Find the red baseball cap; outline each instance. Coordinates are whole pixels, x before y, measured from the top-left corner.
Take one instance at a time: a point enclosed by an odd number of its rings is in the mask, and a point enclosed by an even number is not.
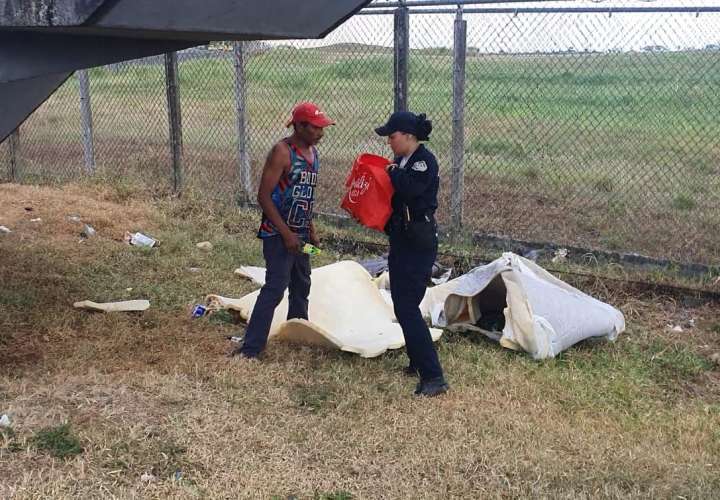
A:
[[[295,123],[307,122],[317,127],[324,127],[335,124],[335,122],[326,116],[326,115],[316,104],[309,102],[303,102],[296,105],[293,109],[291,118],[286,122],[286,127],[288,127]]]

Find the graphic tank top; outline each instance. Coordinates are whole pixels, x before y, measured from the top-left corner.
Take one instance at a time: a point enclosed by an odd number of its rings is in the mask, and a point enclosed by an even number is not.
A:
[[[282,141],[288,146],[290,154],[290,169],[287,174],[283,174],[270,196],[282,218],[291,230],[304,239],[308,236],[311,219],[313,214],[314,194],[319,166],[319,159],[317,149],[312,146],[313,158],[312,164],[305,158],[295,146],[286,139]],[[260,228],[258,234],[258,238],[266,238],[280,234],[272,223],[263,212]]]

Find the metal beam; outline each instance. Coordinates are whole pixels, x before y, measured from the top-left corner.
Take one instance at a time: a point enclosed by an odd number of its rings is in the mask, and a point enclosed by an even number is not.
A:
[[[236,40],[310,38],[322,37],[368,4],[370,0],[304,0],[302,8],[298,9],[296,0],[247,0],[239,1],[217,0],[76,0],[0,0],[0,142],[19,125],[74,71],[107,64],[175,51],[206,43],[210,40]]]
[[[0,83],[0,143],[11,133],[73,73],[69,73],[51,74],[25,80],[4,83]]]
[[[574,0],[506,0],[502,1],[496,0],[457,0],[453,1],[445,0],[408,0],[410,1],[372,3],[364,9],[379,9],[405,7],[418,7],[441,6],[463,6],[470,5],[493,4],[520,3],[534,3],[566,1],[576,1]]]
[[[619,7],[615,8],[607,7],[551,7],[545,8],[539,7],[533,8],[522,7],[518,8],[465,8],[463,13],[468,14],[587,14],[595,13],[602,14],[657,13],[688,13],[698,15],[702,13],[720,13],[720,7]],[[410,15],[427,14],[454,14],[456,9],[445,8],[427,9],[416,9],[410,9]],[[393,15],[394,10],[371,9],[362,11],[359,15]]]

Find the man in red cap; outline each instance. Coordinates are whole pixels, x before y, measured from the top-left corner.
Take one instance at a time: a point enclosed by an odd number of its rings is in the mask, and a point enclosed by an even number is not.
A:
[[[266,159],[260,183],[257,200],[263,212],[261,224],[257,236],[262,240],[264,257],[266,262],[266,281],[257,299],[241,346],[231,354],[252,359],[258,357],[265,347],[275,309],[289,288],[289,305],[287,319],[308,318],[308,298],[310,290],[310,266],[309,255],[302,253],[302,246],[307,242],[317,245],[318,240],[312,220],[315,190],[319,165],[318,152],[316,146],[323,137],[325,127],[334,124],[316,104],[304,101],[293,108],[291,119],[285,125],[293,128],[293,134],[275,144]]]

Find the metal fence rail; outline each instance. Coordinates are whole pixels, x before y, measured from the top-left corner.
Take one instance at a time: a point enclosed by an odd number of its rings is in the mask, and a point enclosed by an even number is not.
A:
[[[159,194],[192,189],[212,198],[235,202],[252,199],[264,158],[272,144],[285,134],[284,122],[296,101],[318,101],[339,124],[328,131],[321,147],[322,169],[318,200],[322,212],[338,213],[346,172],[359,152],[390,153],[372,131],[395,108],[427,113],[435,124],[430,144],[441,164],[442,185],[439,221],[452,229],[594,249],[632,252],[679,261],[718,265],[720,256],[720,6],[684,7],[613,2],[578,6],[576,2],[549,5],[475,6],[492,2],[432,2],[377,2],[321,41],[253,42],[222,44],[79,72],[27,121],[16,135],[0,146],[0,181],[57,182],[94,174],[131,177]]]

